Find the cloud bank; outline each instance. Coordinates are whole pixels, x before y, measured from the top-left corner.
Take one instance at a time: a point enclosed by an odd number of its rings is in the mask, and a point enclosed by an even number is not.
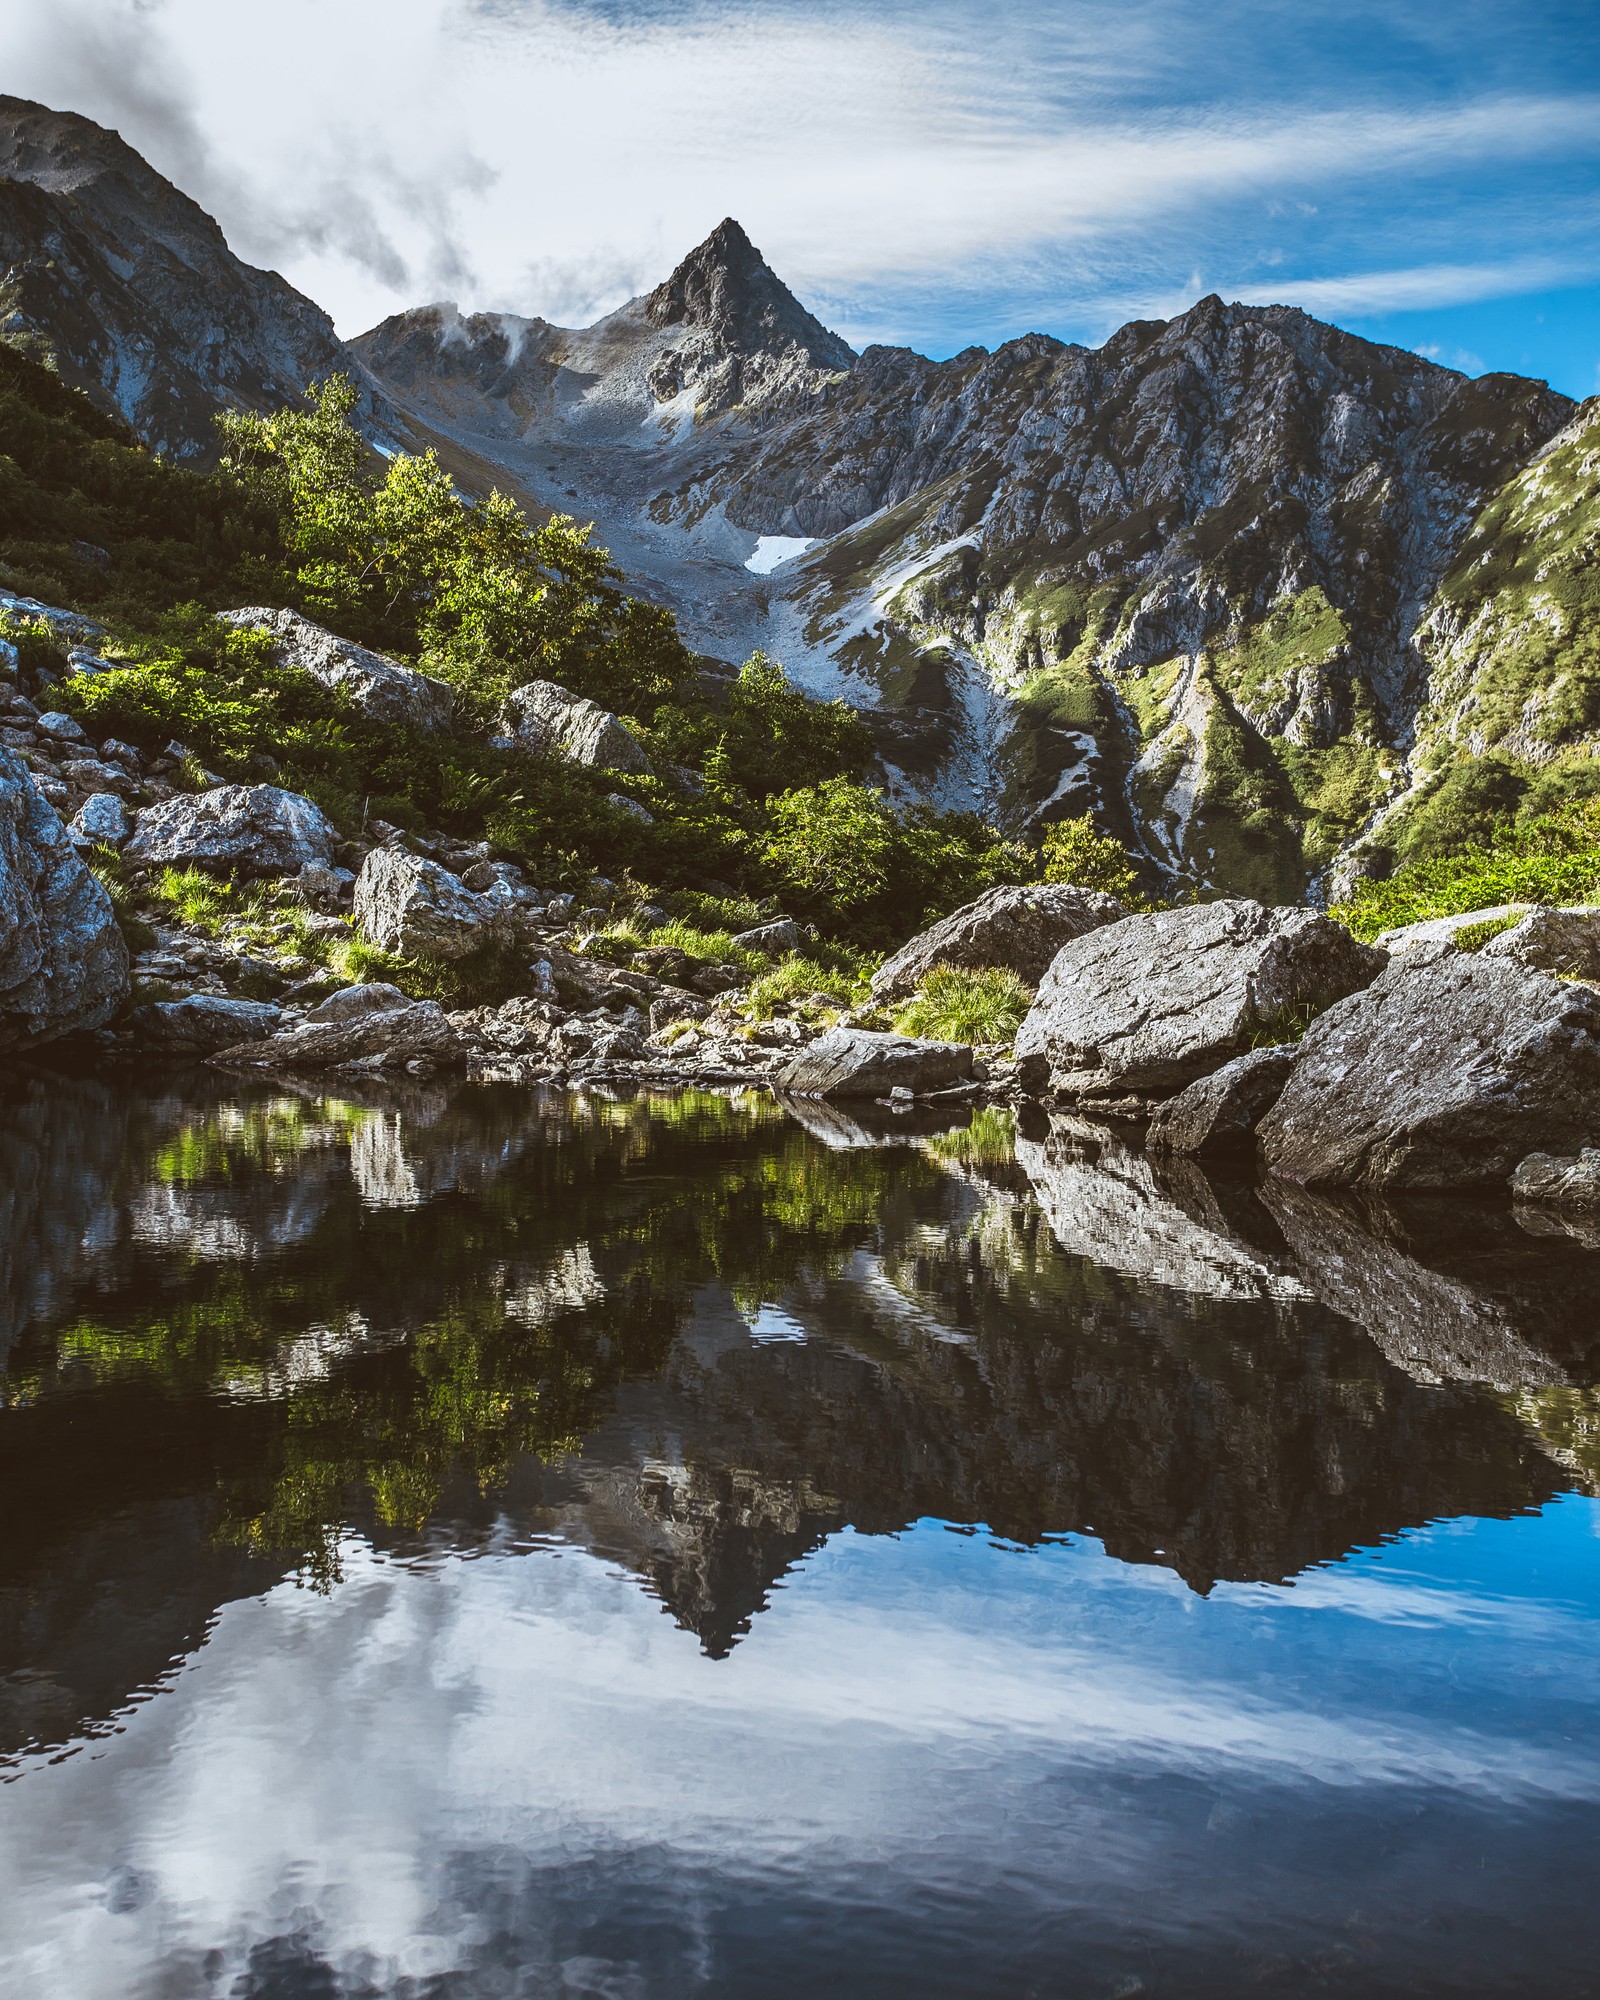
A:
[[[656,281],[726,213],[736,213],[782,274],[849,338],[907,340],[936,353],[1039,325],[1069,337],[1099,338],[1123,317],[1177,311],[1204,290],[1359,318],[1600,283],[1600,29],[1583,11],[1535,0],[1510,24],[1477,0],[1450,10],[1376,0],[1324,21],[1283,0],[1198,9],[1179,0],[923,0],[746,0],[231,0],[62,0],[0,17],[0,58],[11,88],[110,122],[219,218],[241,254],[276,267],[327,306],[347,334],[425,298],[582,324]]]

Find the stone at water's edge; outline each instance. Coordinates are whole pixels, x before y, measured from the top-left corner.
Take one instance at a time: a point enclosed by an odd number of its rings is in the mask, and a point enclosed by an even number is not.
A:
[[[1520,1162],[1536,1150],[1574,1152],[1600,1134],[1600,994],[1501,958],[1461,953],[1446,945],[1416,948],[1398,957],[1372,985],[1329,1011],[1308,1030],[1283,1093],[1259,1126],[1263,1157],[1272,1172],[1308,1185],[1438,1188],[1505,1183]]]
[[[264,630],[273,638],[272,660],[275,666],[299,669],[327,688],[344,691],[357,711],[376,721],[393,726],[408,726],[431,732],[448,728],[453,710],[453,691],[443,682],[340,637],[292,610],[249,606],[218,614],[219,622],[236,628]]]
[[[308,863],[330,864],[337,836],[332,825],[311,799],[273,786],[229,784],[196,794],[180,795],[145,809],[124,852],[130,861],[147,865],[195,866],[261,878],[295,875]]]
[[[917,935],[880,966],[870,982],[875,999],[886,1000],[909,995],[935,966],[944,964],[967,969],[1004,968],[1036,987],[1059,950],[1074,940],[1127,916],[1124,905],[1110,895],[1065,884],[997,887]]]
[[[124,1024],[127,1035],[137,1047],[154,1052],[205,1057],[222,1048],[264,1039],[273,1032],[282,1015],[276,1005],[214,995],[192,994],[178,1000],[156,1003],[133,1010]]]
[[[351,1003],[330,1019],[309,1020],[291,1031],[221,1049],[213,1059],[224,1064],[259,1066],[288,1072],[320,1070],[354,1064],[400,1071],[413,1061],[444,1069],[465,1066],[468,1050],[436,1001],[408,1002],[360,1010]]]
[[[506,919],[506,905],[467,889],[460,878],[433,861],[401,849],[378,848],[367,854],[356,882],[353,914],[365,938],[382,949],[403,956],[442,960],[458,959],[501,937]]]
[[[1512,1191],[1516,1200],[1582,1210],[1600,1210],[1600,1149],[1586,1147],[1577,1157],[1533,1153],[1518,1165],[1512,1178]]]
[[[1253,1050],[1194,1083],[1158,1107],[1147,1130],[1146,1143],[1153,1150],[1207,1157],[1253,1152],[1258,1123],[1280,1095],[1299,1052],[1292,1044]]]
[[[1053,959],[1015,1042],[1018,1080],[1027,1092],[1085,1099],[1156,1098],[1173,1094],[1269,1037],[1277,1040],[1376,977],[1387,959],[1320,914],[1300,908],[1269,908],[1249,900],[1222,901],[1124,918],[1070,942]]]
[[[534,680],[515,690],[507,702],[501,721],[520,747],[536,754],[553,756],[592,768],[624,774],[650,775],[651,767],[642,746],[617,716],[555,683]]]
[[[75,1031],[101,1027],[124,1001],[128,991],[128,952],[105,889],[83,863],[61,818],[36,789],[24,763],[10,752],[0,749],[0,1049],[28,1048]]]
[[[880,1096],[899,1086],[922,1095],[970,1080],[974,1057],[970,1046],[880,1033],[856,1028],[837,1027],[828,1031],[772,1073],[773,1087],[798,1095],[822,1097]]]

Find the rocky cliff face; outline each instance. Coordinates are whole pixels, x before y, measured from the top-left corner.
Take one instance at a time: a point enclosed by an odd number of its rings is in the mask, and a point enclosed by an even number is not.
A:
[[[997,810],[1018,821],[1091,809],[1171,874],[1280,899],[1296,895],[1409,786],[1432,657],[1417,636],[1480,511],[1571,420],[1572,404],[1542,384],[1503,374],[1473,381],[1412,354],[1362,341],[1289,308],[1232,306],[1210,297],[1173,321],[1131,323],[1096,351],[1035,336],[935,363],[905,349],[871,348],[855,359],[791,298],[734,225],[725,224],[658,290],[583,333],[428,309],[387,323],[355,344],[371,371],[424,420],[452,426],[558,505],[577,500],[633,573],[655,581],[709,648],[765,643],[818,692],[842,692],[878,719],[886,756],[908,788]],[[753,541],[780,536],[791,558],[770,580],[745,570]]]
[[[81,117],[12,97],[0,97],[0,323],[6,333],[36,335],[55,355],[64,377],[125,417],[149,444],[179,456],[203,456],[212,446],[212,417],[219,407],[271,409],[297,397],[306,384],[339,369],[358,372],[327,315],[275,273],[257,270],[235,257],[214,219],[153,169],[115,133]]]

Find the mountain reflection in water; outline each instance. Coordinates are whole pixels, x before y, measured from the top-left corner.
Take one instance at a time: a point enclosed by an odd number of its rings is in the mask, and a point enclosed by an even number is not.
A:
[[[1531,1961],[1563,1992],[1600,1939],[1573,1857],[1594,1828],[1600,1246],[1484,1202],[1350,1203],[1155,1165],[1110,1130],[985,1110],[958,1124],[737,1096],[572,1100],[505,1088],[330,1094],[199,1081],[169,1095],[37,1072],[0,1098],[0,1776],[0,1860],[33,1886],[0,1914],[0,1958],[29,1994],[892,1992],[1309,1990],[1514,1992]],[[1175,1894],[1185,1868],[1261,1872],[1237,1903]],[[1491,1850],[1496,1881],[1460,1886]]]

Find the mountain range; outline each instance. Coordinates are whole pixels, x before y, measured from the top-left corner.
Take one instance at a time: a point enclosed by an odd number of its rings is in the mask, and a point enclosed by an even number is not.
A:
[[[1202,301],[1172,321],[1133,321],[1095,350],[1038,334],[937,362],[898,346],[855,352],[804,308],[730,218],[653,291],[582,330],[435,303],[397,315],[347,345],[312,301],[233,256],[216,224],[118,138],[87,120],[0,98],[0,327],[48,342],[62,369],[164,451],[203,457],[216,407],[268,408],[336,369],[359,381],[368,431],[387,445],[435,444],[463,483],[493,479],[536,507],[590,518],[635,590],[673,606],[692,645],[726,659],[764,646],[810,692],[849,699],[871,723],[890,789],[1026,826],[1088,810],[1169,878],[1287,901],[1385,866],[1395,829],[1463,762],[1498,754],[1553,786],[1587,783],[1600,750],[1600,411],[1515,374],[1469,378],[1415,354],[1362,340],[1290,308]]]

